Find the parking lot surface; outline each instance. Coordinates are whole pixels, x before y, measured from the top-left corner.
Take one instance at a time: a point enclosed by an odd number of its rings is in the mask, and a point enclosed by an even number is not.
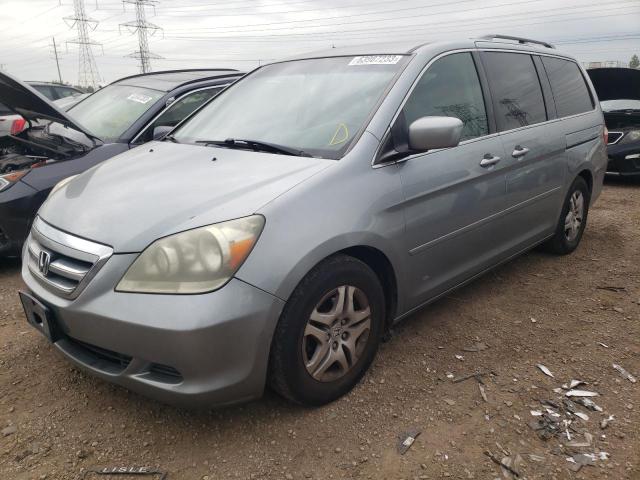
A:
[[[640,478],[640,382],[633,383],[612,367],[617,363],[639,378],[640,363],[640,183],[610,180],[589,216],[589,223],[581,245],[572,256],[556,257],[535,251],[495,270],[409,318],[395,329],[390,340],[383,344],[371,370],[351,394],[324,408],[306,409],[289,404],[270,392],[260,401],[216,411],[185,411],[162,405],[86,375],[70,365],[24,320],[17,293],[20,286],[19,265],[14,259],[0,262],[0,479],[77,479],[85,469],[121,466],[150,466],[168,472],[168,479],[425,478],[485,479],[504,478],[500,468],[485,452],[510,465],[523,479]],[[561,431],[544,441],[532,427],[532,411],[543,411],[566,395],[566,390],[552,391],[574,379],[588,382],[579,388],[600,393],[593,399],[603,412],[578,408],[589,420],[570,416],[572,424]],[[422,432],[404,455],[397,452],[398,436],[414,428]],[[593,463],[580,469],[566,458],[579,453],[596,453]],[[585,432],[592,436],[588,446],[566,445],[584,442]],[[545,365],[555,377],[546,376],[537,366]],[[611,415],[615,418],[603,429],[600,422]],[[478,371],[484,375],[455,381]]]

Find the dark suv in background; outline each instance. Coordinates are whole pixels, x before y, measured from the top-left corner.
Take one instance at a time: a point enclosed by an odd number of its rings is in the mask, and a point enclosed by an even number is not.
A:
[[[628,68],[599,68],[587,70],[599,98],[608,131],[608,142],[607,147],[608,159],[607,173],[615,175],[640,177],[640,70]]]
[[[222,69],[169,71],[126,77],[99,90],[65,112],[53,104],[34,88],[4,73],[0,73],[0,104],[13,113],[21,116],[28,122],[24,130],[0,138],[0,254],[18,254],[38,209],[54,186],[63,179],[76,175],[103,161],[154,138],[154,133],[164,133],[242,75],[234,70]]]

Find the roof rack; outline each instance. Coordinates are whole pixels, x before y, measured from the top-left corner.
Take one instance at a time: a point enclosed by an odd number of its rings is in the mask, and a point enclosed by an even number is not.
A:
[[[498,34],[488,34],[479,38],[485,40],[492,40],[497,39],[506,40],[510,40],[518,42],[520,44],[526,44],[524,43],[533,44],[538,44],[543,46],[547,48],[555,49],[554,45],[550,44],[550,43],[521,37],[504,35]]]

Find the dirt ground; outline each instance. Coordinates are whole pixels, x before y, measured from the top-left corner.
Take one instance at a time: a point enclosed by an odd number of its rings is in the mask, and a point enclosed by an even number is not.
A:
[[[534,251],[500,268],[416,314],[400,325],[382,347],[368,375],[349,395],[326,407],[311,409],[292,406],[269,391],[261,401],[216,411],[194,412],[167,407],[91,377],[72,367],[24,320],[16,291],[20,285],[18,261],[0,260],[0,479],[78,479],[86,469],[120,466],[148,466],[168,472],[167,479],[332,479],[351,478],[394,479],[493,479],[510,477],[484,453],[489,450],[498,461],[512,462],[522,479],[640,479],[640,379],[634,384],[611,367],[615,362],[640,378],[640,183],[609,180],[591,215],[581,246],[573,255],[558,258]],[[584,432],[591,433],[590,446],[572,447],[564,430],[548,440],[541,440],[532,426],[532,410],[545,411],[541,400],[558,401],[566,392],[552,390],[576,378],[588,382],[579,388],[599,392],[593,400],[604,410],[599,412],[577,407],[589,420],[575,418],[568,428],[573,442],[585,442]],[[610,454],[577,472],[567,457],[580,452]],[[398,435],[415,427],[422,432],[403,456],[397,452]],[[481,378],[486,397],[484,402],[477,379],[455,380],[475,372],[491,372]],[[545,376],[535,365],[544,364],[556,377]],[[600,422],[611,415],[615,417],[604,430]],[[563,419],[572,417],[553,407]]]

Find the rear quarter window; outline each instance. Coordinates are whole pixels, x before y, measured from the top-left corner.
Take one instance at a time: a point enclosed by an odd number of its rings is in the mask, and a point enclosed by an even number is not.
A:
[[[593,110],[594,104],[585,80],[577,64],[570,61],[557,58],[547,57],[542,57],[542,62],[550,82],[558,116],[564,117],[586,112]]]

